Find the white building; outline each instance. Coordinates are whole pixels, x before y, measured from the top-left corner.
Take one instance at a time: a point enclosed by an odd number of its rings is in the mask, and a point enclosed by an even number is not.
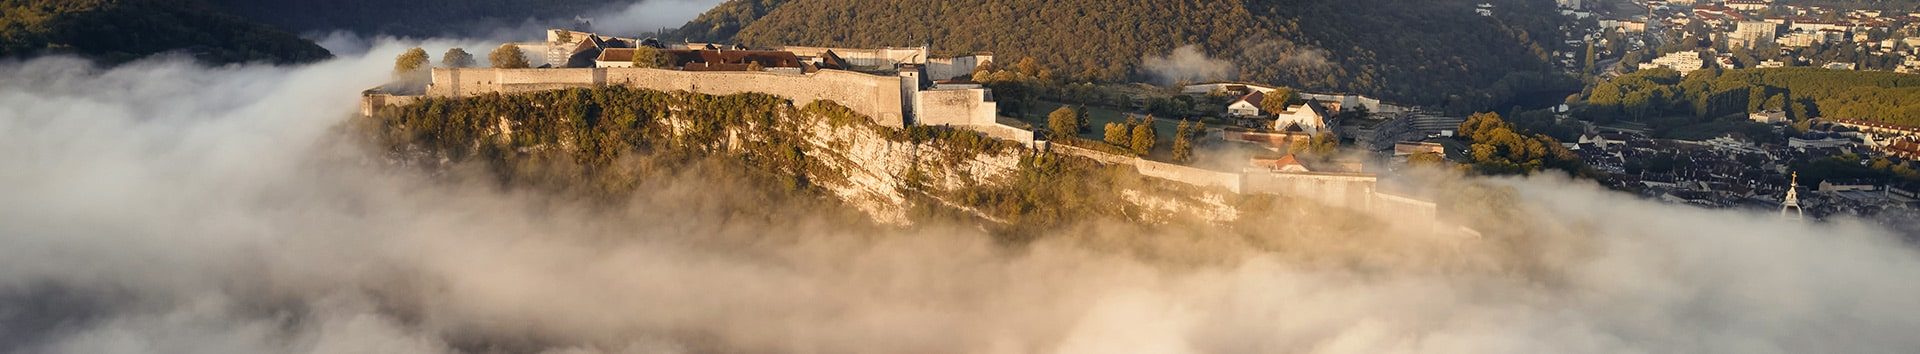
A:
[[[1297,105],[1289,106],[1286,112],[1275,112],[1275,121],[1272,127],[1273,131],[1288,132],[1296,131],[1314,135],[1329,131],[1326,112],[1315,102],[1310,102]]]
[[[1696,51],[1682,51],[1668,54],[1664,56],[1654,59],[1648,63],[1639,64],[1640,69],[1650,69],[1664,67],[1678,71],[1684,75],[1701,69],[1705,67],[1705,63],[1701,58],[1700,53]]]
[[[1759,11],[1767,9],[1772,5],[1770,0],[1726,0],[1726,6],[1737,10],[1746,11]]]
[[[1266,99],[1266,91],[1257,91],[1257,90],[1241,97],[1228,105],[1228,112],[1230,116],[1241,118],[1251,118],[1265,116],[1260,104]]]
[[[1730,45],[1751,48],[1757,45],[1772,43],[1777,34],[1779,25],[1764,21],[1743,21],[1736,23],[1736,30],[1728,36]]]
[[[1751,113],[1749,117],[1751,121],[1766,124],[1776,124],[1789,122],[1785,113],[1785,112],[1778,110],[1769,110],[1765,111]]]
[[[1826,42],[1826,37],[1818,32],[1797,31],[1779,38],[1779,42],[1782,46],[1795,48],[1806,47]]]

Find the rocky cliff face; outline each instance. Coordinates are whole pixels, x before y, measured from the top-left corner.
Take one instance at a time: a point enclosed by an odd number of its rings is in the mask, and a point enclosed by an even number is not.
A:
[[[1129,168],[1107,166],[1089,159],[1034,150],[1010,141],[993,139],[976,132],[937,127],[892,128],[880,126],[829,101],[798,106],[777,97],[756,94],[719,96],[614,88],[599,88],[500,96],[424,100],[418,103],[382,109],[358,125],[405,161],[418,161],[442,168],[463,163],[482,162],[508,181],[551,181],[600,187],[586,189],[598,193],[644,192],[622,187],[661,170],[629,166],[659,166],[664,161],[690,158],[722,158],[789,185],[835,199],[886,225],[914,225],[914,210],[924,208],[950,210],[1003,226],[1062,224],[1072,220],[1115,219],[1148,223],[1196,222],[1223,223],[1240,219],[1243,197],[1220,189],[1206,189],[1140,176]],[[532,169],[525,166],[551,166],[557,162],[561,168]]]

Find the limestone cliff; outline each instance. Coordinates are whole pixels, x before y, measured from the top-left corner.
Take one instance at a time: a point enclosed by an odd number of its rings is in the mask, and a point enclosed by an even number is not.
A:
[[[475,162],[486,166],[512,185],[538,185],[559,180],[560,188],[609,195],[631,193],[636,181],[687,159],[717,158],[729,161],[787,187],[831,197],[885,224],[915,224],[915,209],[943,209],[1014,228],[1041,228],[1082,220],[1111,219],[1150,223],[1194,222],[1223,223],[1239,219],[1246,198],[1219,188],[1207,189],[1145,177],[1124,166],[1110,166],[1085,158],[1029,149],[1016,142],[993,139],[977,132],[936,127],[883,127],[835,103],[822,101],[799,107],[779,97],[757,94],[718,96],[612,87],[459,98],[428,98],[410,104],[382,108],[356,125],[402,161],[420,162],[440,168]]]

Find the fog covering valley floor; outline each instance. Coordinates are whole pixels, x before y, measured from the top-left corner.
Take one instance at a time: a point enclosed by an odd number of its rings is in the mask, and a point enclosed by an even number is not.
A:
[[[1443,239],[1376,231],[1335,233],[1356,220],[1289,219],[1244,237],[1218,226],[1098,222],[1070,225],[1026,243],[1003,243],[969,221],[931,219],[909,228],[879,227],[828,201],[767,189],[726,161],[700,160],[650,178],[619,203],[591,202],[534,189],[502,187],[479,171],[458,168],[434,173],[389,163],[343,134],[360,91],[386,80],[393,56],[414,44],[380,41],[364,53],[304,66],[205,66],[176,58],[154,58],[104,70],[67,57],[0,63],[0,353],[387,353],[866,352],[967,353],[1262,352],[1581,352],[1901,353],[1920,346],[1920,250],[1887,230],[1848,220],[1808,224],[1778,221],[1774,215],[1662,205],[1554,176],[1494,180],[1433,176],[1439,186],[1494,185],[1514,190],[1511,205],[1473,218],[1498,221],[1481,240]],[[1394,215],[1363,215],[1359,221],[1392,224]],[[430,53],[457,43],[430,42]]]

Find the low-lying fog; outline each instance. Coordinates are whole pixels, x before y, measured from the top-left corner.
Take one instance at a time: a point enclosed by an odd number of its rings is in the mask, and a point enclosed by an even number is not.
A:
[[[208,67],[163,57],[105,70],[63,57],[0,64],[0,353],[820,352],[930,353],[1505,352],[1912,352],[1920,343],[1920,254],[1886,230],[1850,221],[1804,224],[1776,221],[1773,215],[1663,205],[1553,177],[1498,181],[1519,189],[1525,212],[1511,227],[1532,237],[1525,242],[1447,242],[1387,235],[1297,235],[1322,240],[1288,256],[1212,248],[1222,265],[1171,266],[1067,242],[1042,242],[1009,249],[964,224],[886,231],[831,217],[740,218],[723,202],[738,186],[694,173],[668,177],[618,210],[382,165],[341,140],[335,128],[356,114],[358,92],[387,78],[395,54],[415,44],[381,41],[361,54],[312,65]],[[1086,227],[1106,238],[1204,237],[1207,231]],[[1300,262],[1299,252],[1336,262]],[[450,43],[429,43],[429,53],[440,53]],[[1304,225],[1273,225],[1281,235]]]

